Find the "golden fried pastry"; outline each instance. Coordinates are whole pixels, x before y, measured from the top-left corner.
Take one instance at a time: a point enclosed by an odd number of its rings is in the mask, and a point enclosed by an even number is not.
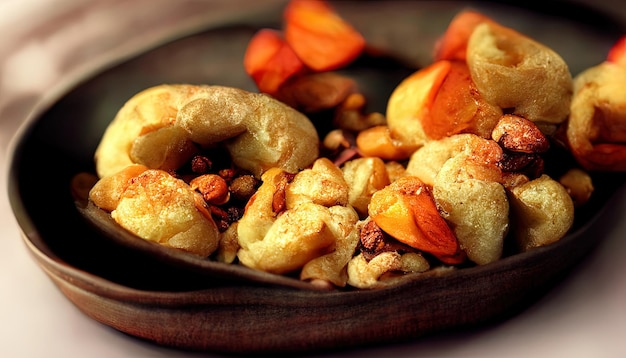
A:
[[[163,86],[144,90],[132,97],[118,112],[116,116],[107,128],[95,152],[96,171],[99,177],[105,177],[118,172],[131,164],[144,164],[133,161],[130,157],[134,142],[139,137],[147,132],[170,126],[176,117],[178,108],[183,101],[183,94],[179,91],[170,91],[170,86]],[[176,162],[172,163],[167,162],[161,163],[160,168],[152,168],[167,170],[184,162],[187,158],[182,158],[179,148],[171,148],[175,146],[168,145],[165,149],[159,150],[161,157]],[[189,147],[190,141],[184,141],[187,143],[177,143],[181,147]],[[167,149],[171,149],[176,155],[170,156]],[[173,138],[165,138],[169,141],[176,142]]]
[[[300,269],[312,260],[319,258],[317,262],[310,264],[303,276],[308,279],[324,279],[343,286],[346,279],[340,273],[354,252],[358,237],[354,231],[359,216],[348,204],[348,187],[343,177],[342,171],[326,158],[320,158],[311,167],[291,176],[281,169],[273,168],[264,173],[262,177],[263,183],[248,203],[244,214],[238,224],[238,239],[241,248],[238,253],[238,258],[243,265],[260,270],[277,273],[285,273]],[[320,272],[328,276],[321,277]]]
[[[389,176],[387,172],[387,168],[384,161],[377,157],[362,157],[346,162],[342,167],[343,175],[349,187],[349,204],[363,217],[367,215],[367,208],[373,194],[377,191],[383,188],[390,183]]]
[[[331,220],[328,208],[312,203],[303,203],[297,207],[282,213],[269,228],[261,240],[247,243],[245,235],[238,234],[241,248],[238,253],[239,260],[243,265],[263,271],[281,274],[291,272],[301,268],[309,261],[332,251],[335,242],[335,238],[327,222]],[[247,225],[244,216],[238,226]]]
[[[390,251],[379,254],[369,261],[366,260],[363,254],[359,254],[351,259],[348,265],[347,271],[349,277],[348,282],[351,286],[364,289],[369,289],[379,287],[385,274],[390,273],[404,273],[423,272],[429,269],[430,265],[426,259],[420,254],[411,252],[403,254],[394,251]]]
[[[595,189],[594,186],[593,181],[589,173],[579,168],[571,168],[558,179],[559,183],[564,186],[574,203],[575,207],[581,207],[590,199]]]
[[[140,166],[130,166],[120,172],[100,180],[91,190],[90,198],[98,207],[109,209],[112,217],[119,225],[143,239],[188,252],[204,257],[208,256],[216,250],[220,239],[219,232],[199,193],[195,192],[184,182],[161,170],[148,169]]]
[[[511,29],[489,21],[485,21],[476,26],[468,40],[466,58],[473,81],[484,98],[488,101],[515,114],[537,123],[539,127],[548,132],[553,132],[557,125],[567,119],[572,93],[572,78],[566,63],[556,52],[544,45]]]
[[[407,165],[406,174],[419,177],[426,184],[432,186],[438,173],[447,160],[459,154],[464,154],[477,163],[482,163],[485,168],[491,168],[482,176],[491,175],[496,172],[497,176],[489,179],[495,181],[499,180],[499,174],[493,169],[502,158],[502,149],[497,143],[491,140],[485,139],[473,134],[466,133],[451,136],[429,142],[414,153],[411,157]],[[476,170],[481,167],[475,167]]]
[[[622,66],[609,62],[604,62],[577,75],[574,81],[574,95],[571,105],[571,111],[567,125],[566,135],[571,151],[581,165],[588,170],[619,171],[626,171],[626,90],[624,86],[626,82],[626,66]]]
[[[574,218],[574,205],[572,199],[565,188],[558,182],[545,174],[538,178],[517,186],[510,188],[510,205],[512,214],[513,228],[512,233],[521,251],[525,251],[552,243],[562,238],[572,226]]]
[[[124,192],[133,178],[150,169],[144,165],[134,164],[124,168],[118,172],[99,179],[91,189],[89,193],[90,200],[97,206],[103,210],[110,212],[116,208]]]
[[[300,274],[300,279],[305,280],[313,280],[315,279],[327,281],[338,287],[343,287],[348,283],[347,264],[353,256],[359,239],[359,232],[357,226],[358,216],[352,207],[335,205],[327,209],[332,217],[327,223],[335,238],[334,248],[332,252],[315,258],[307,262],[303,267]]]
[[[276,166],[293,173],[310,165],[318,156],[319,141],[316,130],[306,116],[288,106],[266,95],[223,86],[161,85],[144,90],[135,95],[123,106],[107,129],[95,153],[97,173],[101,177],[114,173],[132,164],[142,164],[154,169],[173,170],[189,160],[199,147],[208,147],[224,141],[235,165],[247,170],[259,177],[263,171]]]
[[[502,173],[498,165],[503,156],[502,148],[493,140],[485,139],[473,134],[466,133],[446,137],[440,140],[429,142],[413,154],[407,166],[407,174],[418,176],[424,183],[433,187],[433,195],[442,215],[451,225],[462,249],[470,260],[480,265],[499,259],[502,253],[504,240],[508,230],[508,200],[504,188],[500,183],[502,179]]]
[[[474,160],[465,153],[456,155],[445,162],[436,176],[433,188],[433,195],[442,215],[451,226],[462,250],[466,253],[468,259],[478,264],[485,264],[498,260],[501,256],[503,251],[504,239],[509,229],[509,203],[505,189],[498,181],[488,180],[501,175],[496,166],[483,164]],[[483,175],[487,171],[495,172],[488,175]]]
[[[285,193],[285,201],[287,209],[291,209],[304,202],[311,202],[328,207],[339,205],[344,206],[348,204],[348,186],[344,178],[341,170],[327,158],[320,158],[314,162],[311,168],[303,170],[296,175],[286,188]]]
[[[239,245],[237,233],[238,222],[235,222],[228,227],[221,235],[220,238],[219,245],[215,253],[215,257],[216,261],[230,264],[235,263],[237,257],[237,253],[240,247]]]

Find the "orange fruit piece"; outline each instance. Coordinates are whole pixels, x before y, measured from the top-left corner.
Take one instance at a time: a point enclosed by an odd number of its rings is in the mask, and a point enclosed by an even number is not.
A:
[[[252,37],[246,49],[243,62],[245,71],[254,81],[260,91],[272,95],[278,92],[279,88],[289,79],[298,74],[303,73],[306,69],[304,64],[285,40],[281,32],[271,29],[261,29]]]
[[[317,72],[331,71],[345,66],[357,58],[365,48],[365,40],[361,34],[346,21],[325,1],[305,0],[292,0],[284,10],[284,31],[286,40],[298,56],[308,67]]]

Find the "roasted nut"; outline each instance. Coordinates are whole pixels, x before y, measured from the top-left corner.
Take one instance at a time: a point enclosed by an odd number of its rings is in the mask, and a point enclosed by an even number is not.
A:
[[[499,168],[501,169],[503,173],[517,173],[526,175],[533,179],[538,177],[544,173],[544,159],[538,154],[533,154],[509,152],[505,151],[503,154],[502,159],[497,163]]]
[[[237,174],[238,171],[236,169],[232,168],[223,168],[219,170],[217,174],[221,177],[228,182],[235,178]]]
[[[402,254],[410,252],[415,252],[417,250],[392,238],[381,230],[373,220],[365,220],[365,221],[360,230],[360,237],[358,249],[360,250],[366,260],[369,261],[374,257],[384,252],[394,251]]]
[[[280,213],[287,209],[286,192],[288,183],[294,179],[294,175],[289,173],[283,172],[275,183],[275,191],[272,197],[272,211],[276,214]]]
[[[212,169],[213,163],[208,157],[200,155],[195,155],[191,160],[190,166],[193,173],[200,174],[204,174],[208,172]]]
[[[321,155],[329,158],[333,158],[334,164],[340,167],[346,162],[361,155],[356,146],[356,138],[355,133],[340,129],[334,129],[329,132],[324,139],[323,144],[323,149],[325,149],[326,153]]]
[[[367,114],[363,113],[366,102],[365,96],[360,93],[352,93],[339,105],[335,112],[333,123],[336,128],[356,132],[364,130],[371,127],[382,125],[386,125],[386,119],[383,114],[376,112]]]
[[[361,110],[365,107],[367,101],[365,97],[362,93],[351,93],[351,94],[347,96],[345,100],[341,103],[339,107],[340,109]]]
[[[500,169],[505,172],[521,172],[525,168],[530,165],[539,158],[536,154],[519,153],[503,152],[502,159],[497,163]]]
[[[395,137],[393,133],[388,126],[381,125],[369,128],[358,133],[356,140],[357,146],[364,156],[380,157],[385,160],[403,160],[409,157],[420,145],[405,142],[401,138]]]
[[[385,244],[385,238],[384,233],[373,220],[368,220],[363,226],[360,232],[360,247],[364,252],[369,253],[374,255],[382,250]]]
[[[351,148],[351,141],[347,132],[341,129],[334,129],[327,134],[324,138],[323,143],[323,147],[333,152],[343,149]]]
[[[221,208],[210,204],[207,208],[216,224],[220,233],[226,231],[229,227],[231,223],[228,212]]]
[[[220,176],[215,174],[204,174],[193,179],[189,184],[192,189],[200,192],[207,203],[214,205],[222,205],[229,201],[230,193],[227,182]]]
[[[546,152],[549,148],[550,144],[548,139],[533,122],[519,116],[506,114],[502,116],[493,130],[491,135],[493,140],[505,149],[517,153],[522,153],[533,154]]]
[[[364,129],[371,127],[369,126],[363,125],[363,115],[359,109],[345,108],[340,107],[335,110],[335,113],[333,121],[333,125],[337,128],[344,130],[352,131],[357,132]]]
[[[383,114],[376,112],[364,114],[357,110],[351,109],[338,109],[335,114],[335,118],[334,122],[336,127],[346,130],[357,132],[373,127],[378,126],[386,125],[386,119]]]
[[[230,183],[229,188],[232,197],[238,200],[242,201],[246,201],[255,193],[260,181],[251,175],[242,175],[232,179]]]

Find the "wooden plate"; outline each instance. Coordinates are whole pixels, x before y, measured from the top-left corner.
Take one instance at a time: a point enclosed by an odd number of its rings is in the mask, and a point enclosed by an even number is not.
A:
[[[136,92],[159,83],[201,83],[227,85],[256,91],[240,65],[248,39],[260,27],[279,26],[280,14],[272,19],[246,19],[167,43],[102,71],[65,92],[52,94],[58,101],[34,114],[17,142],[10,170],[9,187],[11,204],[28,248],[35,260],[69,299],[89,317],[126,333],[164,345],[186,349],[235,352],[310,351],[405,340],[453,329],[467,329],[514,316],[542,296],[559,280],[597,243],[592,231],[594,221],[613,194],[624,184],[624,175],[597,174],[595,178],[598,190],[589,205],[578,212],[572,233],[555,244],[523,254],[511,256],[491,264],[417,277],[384,289],[323,292],[214,279],[204,272],[168,264],[153,254],[118,244],[95,230],[77,213],[70,191],[70,180],[76,173],[93,170],[93,153],[102,133],[121,105]],[[602,61],[609,48],[625,30],[613,25],[609,17],[572,5],[555,15],[514,5],[455,2],[369,2],[339,2],[336,7],[376,46],[386,51],[403,64],[428,65],[434,42],[457,12],[470,6],[552,47],[566,59],[573,74]],[[414,68],[399,66],[397,62],[365,62],[350,69],[381,112],[390,91]]]

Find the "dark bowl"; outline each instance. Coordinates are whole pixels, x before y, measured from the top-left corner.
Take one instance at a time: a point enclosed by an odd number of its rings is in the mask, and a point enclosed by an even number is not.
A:
[[[94,172],[93,154],[103,132],[123,103],[139,90],[162,83],[201,83],[226,85],[257,91],[240,64],[248,40],[259,27],[279,27],[280,15],[259,19],[241,18],[226,26],[208,28],[203,32],[179,38],[108,67],[68,89],[48,96],[57,100],[41,108],[24,125],[15,144],[10,170],[9,185],[10,201],[27,247],[35,260],[69,300],[88,316],[125,333],[160,344],[184,349],[235,352],[263,352],[324,350],[408,340],[450,330],[468,329],[510,318],[535,302],[567,274],[597,243],[593,223],[626,178],[620,174],[593,174],[598,189],[590,203],[577,212],[573,231],[557,243],[525,253],[510,256],[491,264],[409,279],[384,289],[323,292],[215,280],[203,273],[168,264],[147,252],[123,246],[96,231],[78,214],[70,192],[70,179],[79,172]],[[385,100],[404,76],[431,61],[432,46],[454,15],[463,8],[472,7],[554,48],[568,63],[573,74],[602,61],[610,46],[625,31],[602,14],[571,5],[565,12],[548,13],[549,6],[532,8],[496,2],[369,2],[337,2],[338,10],[366,36],[370,43],[388,52],[394,59],[362,60],[347,70],[358,79],[378,110],[384,112]]]

